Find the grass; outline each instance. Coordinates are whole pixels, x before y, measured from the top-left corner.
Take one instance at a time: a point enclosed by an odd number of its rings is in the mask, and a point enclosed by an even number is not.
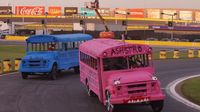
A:
[[[182,86],[181,87],[181,91],[186,98],[191,101],[199,105],[200,105],[200,77],[196,78],[195,78],[184,81]]]
[[[9,59],[11,59],[20,58],[25,55],[25,46],[18,46],[20,45],[16,46],[12,46],[4,45],[0,45],[0,60]]]
[[[0,45],[0,60],[9,59],[21,58],[22,57],[25,55],[25,46],[19,46],[21,45],[16,46]],[[181,51],[180,54],[180,58],[188,58],[188,51],[184,50],[186,51]],[[160,55],[159,51],[154,51],[153,54],[153,59],[161,59],[159,58],[160,56]],[[172,59],[173,57],[173,51],[167,51],[166,55],[167,57],[167,59]],[[198,56],[198,52],[196,50],[194,53],[194,57],[197,57]]]

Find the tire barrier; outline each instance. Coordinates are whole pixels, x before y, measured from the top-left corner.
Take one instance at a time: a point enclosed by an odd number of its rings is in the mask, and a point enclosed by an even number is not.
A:
[[[198,49],[198,58],[200,58],[200,49]]]
[[[10,60],[11,59],[0,60],[0,74],[7,73],[15,71],[18,71],[20,66],[21,60],[21,58],[16,58],[13,60],[14,59]]]
[[[177,49],[173,51],[173,58],[175,59],[179,59],[180,58],[180,54],[179,49],[178,51]]]
[[[3,60],[3,72],[11,72],[12,70],[12,64],[10,59],[5,59],[7,60]]]
[[[4,73],[3,72],[3,64],[1,60],[0,62],[0,74]]]
[[[21,58],[16,58],[14,61],[15,67],[14,65],[14,70],[17,71],[18,71],[20,66],[21,60]]]
[[[188,58],[194,58],[194,50],[193,49],[189,49],[188,52]]]
[[[167,58],[166,53],[166,51],[165,50],[161,50],[160,53],[160,59],[166,59]]]

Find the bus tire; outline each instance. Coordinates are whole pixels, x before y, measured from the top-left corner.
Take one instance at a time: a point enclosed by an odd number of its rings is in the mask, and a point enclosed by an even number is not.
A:
[[[74,72],[76,73],[80,73],[79,66],[75,66],[77,67],[74,67]]]
[[[105,109],[106,107],[106,112],[113,112],[114,110],[114,105],[111,104],[110,100],[111,96],[109,91],[106,91],[105,94],[106,98],[106,102]]]
[[[53,64],[51,72],[49,73],[51,80],[56,80],[57,76],[57,65],[55,64]]]
[[[27,79],[28,77],[28,73],[22,72],[21,75],[22,75],[22,79]]]
[[[86,80],[87,92],[88,96],[93,97],[91,96],[95,96],[95,93],[91,90],[87,81]]]
[[[161,112],[161,110],[162,110],[164,105],[164,101],[162,100],[158,101],[151,101],[150,104],[152,108],[153,112]]]

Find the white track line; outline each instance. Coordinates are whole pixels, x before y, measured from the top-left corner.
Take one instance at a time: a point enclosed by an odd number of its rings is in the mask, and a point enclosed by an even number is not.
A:
[[[180,78],[174,81],[167,85],[167,89],[166,90],[169,95],[176,100],[186,105],[195,109],[200,110],[200,106],[192,102],[181,96],[176,92],[175,87],[180,83],[185,80],[197,77],[200,77],[200,73],[199,75],[188,76],[186,77]]]
[[[18,73],[19,72],[11,72],[13,73],[8,73],[0,75],[0,77],[10,75]]]

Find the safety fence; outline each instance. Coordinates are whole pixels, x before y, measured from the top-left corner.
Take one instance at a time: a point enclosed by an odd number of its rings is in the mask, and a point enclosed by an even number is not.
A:
[[[19,69],[19,67],[21,62],[21,58],[17,58],[13,60],[8,59],[2,60],[0,60],[0,74],[12,72],[20,70]]]

